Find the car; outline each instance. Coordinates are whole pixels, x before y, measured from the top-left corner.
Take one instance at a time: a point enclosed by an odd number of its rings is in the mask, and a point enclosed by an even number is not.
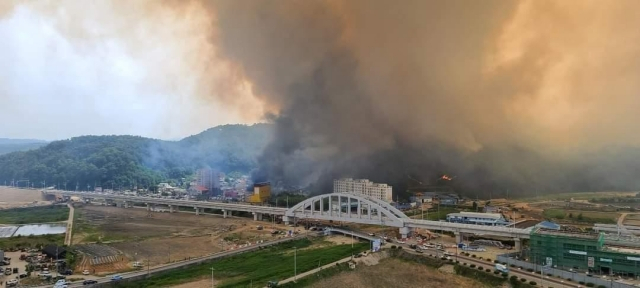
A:
[[[9,280],[5,283],[9,286],[14,285],[18,283],[18,280],[16,279],[11,279]]]
[[[82,274],[85,275],[89,275],[90,274],[89,270],[85,269],[86,270],[83,270]]]
[[[95,280],[85,280],[81,283],[84,285],[89,285],[99,283]]]
[[[123,276],[119,275],[115,275],[111,277],[111,281],[118,281],[123,279]]]

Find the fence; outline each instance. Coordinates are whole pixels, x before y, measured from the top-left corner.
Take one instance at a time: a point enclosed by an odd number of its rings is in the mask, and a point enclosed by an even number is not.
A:
[[[522,267],[523,270],[532,269],[536,273],[542,273],[546,276],[549,274],[555,277],[563,278],[565,282],[567,279],[571,279],[571,282],[576,283],[582,282],[595,284],[595,287],[602,285],[609,288],[628,288],[639,287],[632,285],[600,278],[587,276],[586,274],[582,273],[561,270],[518,260],[513,258],[517,253],[498,255],[497,260],[502,263],[506,263],[510,266],[513,265],[516,267]],[[513,267],[509,268],[513,270]]]

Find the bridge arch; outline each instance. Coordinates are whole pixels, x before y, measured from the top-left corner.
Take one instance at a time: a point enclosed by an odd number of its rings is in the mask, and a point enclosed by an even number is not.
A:
[[[309,219],[322,220],[345,221],[363,224],[381,225],[397,227],[404,227],[404,220],[409,218],[402,212],[384,201],[364,196],[350,194],[336,193],[324,194],[309,198],[297,204],[286,211],[285,216],[291,220],[296,219]]]

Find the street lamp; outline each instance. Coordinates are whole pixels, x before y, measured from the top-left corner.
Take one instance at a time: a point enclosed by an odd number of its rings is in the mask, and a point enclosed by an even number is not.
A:
[[[294,282],[298,281],[297,280],[297,247],[294,247]]]

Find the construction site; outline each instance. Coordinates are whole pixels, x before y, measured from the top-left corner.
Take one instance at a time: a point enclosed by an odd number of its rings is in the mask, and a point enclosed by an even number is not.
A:
[[[540,265],[571,271],[583,271],[588,274],[605,275],[614,275],[627,278],[638,279],[640,272],[640,238],[631,236],[609,235],[602,233],[592,233],[560,231],[541,228],[536,228],[531,233],[529,258],[531,262]]]

